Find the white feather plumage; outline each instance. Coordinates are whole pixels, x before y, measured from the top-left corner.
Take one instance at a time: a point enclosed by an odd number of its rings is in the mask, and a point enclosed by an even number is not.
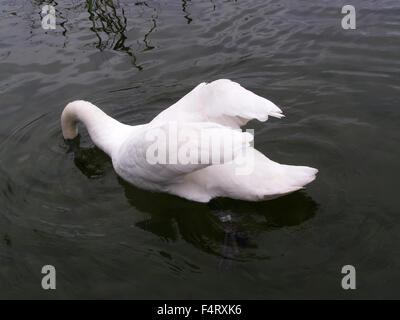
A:
[[[136,186],[147,190],[165,192],[198,202],[206,202],[216,197],[225,197],[253,201],[269,200],[299,190],[315,179],[318,170],[311,167],[283,165],[272,161],[249,145],[249,138],[237,130],[253,118],[264,122],[271,116],[279,118],[283,117],[282,112],[276,105],[229,80],[221,79],[207,84],[203,82],[174,104],[159,114],[148,124],[133,126],[123,124],[110,117],[91,103],[80,100],[69,103],[63,111],[61,119],[64,138],[73,139],[78,134],[77,123],[82,122],[86,127],[94,143],[112,158],[113,165],[118,175]],[[213,134],[223,139],[228,136],[244,136],[242,142],[234,142],[233,149],[242,151],[233,155],[234,160],[221,157],[219,164],[209,163],[191,163],[187,164],[175,163],[149,163],[146,154],[150,142],[145,139],[147,132],[158,129],[168,132],[168,128],[172,123],[177,125],[178,133],[197,132],[201,130],[214,130]],[[238,168],[251,162],[252,170],[247,174],[238,174]],[[205,152],[199,142],[197,151],[200,155]],[[195,137],[187,143],[197,144]],[[181,147],[181,141],[172,147]],[[173,146],[169,144],[166,151]]]

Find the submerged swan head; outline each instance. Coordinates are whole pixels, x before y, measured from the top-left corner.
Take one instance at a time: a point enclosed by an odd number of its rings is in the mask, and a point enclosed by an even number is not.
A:
[[[80,121],[79,117],[80,113],[79,110],[85,110],[84,105],[89,105],[90,103],[82,100],[78,100],[67,104],[62,113],[61,118],[61,123],[62,131],[64,139],[74,139],[78,134],[78,122]]]
[[[80,123],[84,124],[94,144],[110,156],[116,151],[127,136],[127,135],[134,127],[123,124],[114,119],[109,116],[96,106],[88,101],[81,100],[77,100],[67,104],[62,113],[61,118],[61,124],[63,136],[66,140],[74,139],[78,134],[78,124]]]

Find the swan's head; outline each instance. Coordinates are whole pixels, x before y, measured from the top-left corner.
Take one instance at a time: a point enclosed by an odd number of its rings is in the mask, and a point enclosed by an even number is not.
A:
[[[66,139],[74,139],[78,134],[78,120],[79,122],[77,115],[79,109],[79,105],[81,105],[86,101],[82,101],[78,100],[67,104],[62,113],[61,118],[61,124],[63,136]]]

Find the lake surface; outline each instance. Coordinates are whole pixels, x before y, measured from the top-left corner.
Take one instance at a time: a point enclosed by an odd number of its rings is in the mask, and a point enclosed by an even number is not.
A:
[[[282,298],[398,298],[400,283],[400,204],[398,171],[400,150],[400,1],[353,0],[357,15],[357,30],[344,30],[341,26],[343,1],[223,1],[219,0],[201,1],[12,1],[2,1],[0,10],[0,298],[248,298],[259,299]],[[265,123],[251,122],[246,127],[255,129],[255,146],[273,160],[287,164],[309,165],[320,170],[317,180],[302,191],[271,201],[256,203],[221,199],[222,210],[231,215],[237,228],[248,233],[248,245],[241,245],[226,268],[219,267],[224,254],[224,227],[211,207],[168,195],[156,194],[134,188],[117,177],[107,156],[94,147],[86,131],[80,130],[80,147],[74,151],[63,141],[60,125],[60,112],[68,102],[78,99],[90,100],[119,121],[133,125],[147,122],[201,82],[227,77],[279,105],[287,116],[282,119],[271,119]],[[57,271],[57,290],[44,291],[41,286],[43,265],[54,265]],[[341,268],[352,264],[357,270],[357,290],[343,290]],[[43,30],[41,9],[47,3],[56,8],[56,30]]]

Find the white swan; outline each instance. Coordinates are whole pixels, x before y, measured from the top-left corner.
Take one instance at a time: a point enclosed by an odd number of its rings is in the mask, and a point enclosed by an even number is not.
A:
[[[193,201],[206,202],[216,197],[226,197],[252,201],[269,200],[299,190],[315,179],[318,170],[311,167],[284,165],[272,161],[249,145],[249,134],[239,132],[240,128],[253,118],[265,122],[269,116],[283,117],[282,111],[273,103],[245,89],[238,84],[229,80],[221,79],[208,84],[202,83],[170,107],[162,112],[147,124],[134,126],[125,125],[110,117],[90,102],[82,101],[75,101],[68,104],[63,111],[61,118],[62,130],[65,139],[74,139],[78,133],[77,125],[79,121],[85,125],[91,138],[96,145],[110,156],[117,174],[137,187],[149,190],[170,193]],[[220,156],[217,163],[204,162],[184,164],[180,162],[156,163],[149,161],[148,152],[154,142],[148,139],[157,130],[166,133],[167,142],[164,152],[189,145],[193,147],[193,142],[198,142],[196,132],[212,130],[214,138],[241,137],[245,139],[233,139],[232,148],[233,152],[231,157]],[[191,141],[170,140],[172,123],[179,136],[191,136]],[[199,157],[209,150],[195,143]],[[251,165],[251,170],[243,173],[237,171],[244,165]]]

